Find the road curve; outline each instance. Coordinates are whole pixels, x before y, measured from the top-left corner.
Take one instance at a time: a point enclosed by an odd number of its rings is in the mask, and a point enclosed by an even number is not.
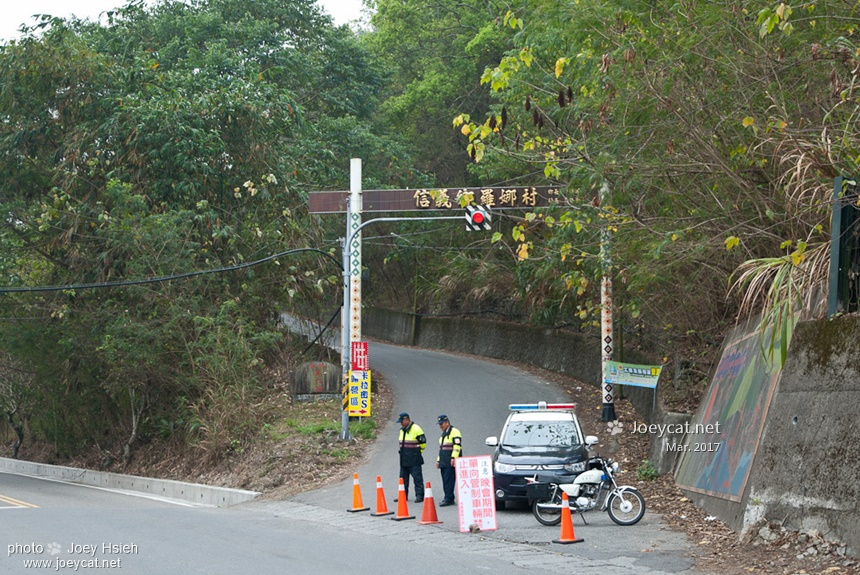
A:
[[[383,373],[395,396],[393,414],[406,410],[425,431],[428,438],[424,470],[425,481],[431,481],[436,499],[441,491],[441,477],[435,466],[439,430],[435,423],[436,416],[444,412],[463,433],[465,454],[470,455],[490,454],[492,450],[484,444],[486,436],[499,434],[511,403],[552,402],[570,401],[569,396],[556,385],[520,369],[463,355],[371,342],[369,346],[370,369]],[[650,513],[635,527],[618,527],[603,513],[586,514],[587,526],[578,517],[574,522],[577,537],[586,539],[581,545],[557,545],[550,542],[560,537],[559,528],[540,526],[526,507],[515,507],[498,512],[498,531],[481,534],[481,538],[512,546],[527,545],[536,553],[567,557],[559,565],[559,572],[644,575],[692,573],[691,546],[684,535],[669,528],[658,515]],[[399,426],[392,417],[384,426],[366,461],[357,467],[365,505],[375,507],[375,477],[381,475],[390,510],[397,510],[392,500],[396,493],[398,475],[397,436]],[[352,506],[352,480],[351,476],[341,482],[295,496],[289,503],[263,502],[249,504],[267,506],[287,512],[290,503],[325,509],[320,514],[347,515],[338,521],[347,525],[359,520],[344,511]],[[437,508],[437,514],[444,524],[432,527],[452,533],[459,542],[458,552],[468,548],[476,538],[460,533],[456,507]],[[370,521],[390,531],[392,522],[370,517]],[[410,512],[420,518],[423,506],[410,502]],[[600,435],[600,430],[583,429],[586,434]],[[544,568],[555,570],[548,563]]]
[[[575,518],[576,535],[586,541],[576,545],[557,545],[558,528],[540,526],[525,507],[498,512],[498,531],[460,534],[456,507],[437,508],[441,524],[427,525],[346,511],[352,504],[352,478],[284,501],[258,500],[225,509],[187,505],[0,472],[0,573],[30,574],[35,572],[232,574],[289,572],[328,575],[347,572],[358,575],[397,571],[418,575],[445,572],[544,575],[549,573],[599,575],[693,575],[686,537],[668,528],[657,515],[649,514],[635,527],[618,527],[603,513],[587,514],[588,526]],[[429,435],[424,477],[441,493],[439,474],[434,464],[439,431],[434,418],[444,412],[463,432],[466,455],[489,454],[484,437],[498,434],[511,402],[566,401],[567,395],[554,385],[519,369],[465,356],[376,343],[370,343],[370,368],[383,374],[395,395],[394,412],[408,411]],[[398,425],[389,417],[366,461],[358,467],[366,505],[375,506],[375,477],[381,474],[392,510],[398,471],[396,438]],[[82,568],[84,560],[121,561],[113,566],[107,563]],[[412,504],[410,511],[420,518],[423,506]],[[31,560],[49,561],[38,567],[26,562]],[[82,546],[93,546],[89,556]]]

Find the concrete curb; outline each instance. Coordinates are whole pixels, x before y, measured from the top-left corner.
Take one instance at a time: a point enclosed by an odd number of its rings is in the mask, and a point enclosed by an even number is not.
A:
[[[133,491],[159,497],[169,498],[196,504],[220,507],[226,507],[252,500],[261,494],[258,492],[197,484],[171,480],[154,479],[136,476],[21,461],[7,458],[0,458],[0,471],[51,479],[110,489]]]

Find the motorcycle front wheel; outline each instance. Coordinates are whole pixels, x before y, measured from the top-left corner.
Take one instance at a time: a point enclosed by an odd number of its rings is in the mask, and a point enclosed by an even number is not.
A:
[[[549,504],[560,505],[560,501],[539,500],[535,500],[532,505],[533,514],[539,523],[543,525],[550,526],[558,525],[561,521],[561,514],[559,509],[541,509],[538,505],[545,504]]]
[[[610,517],[616,524],[624,526],[634,525],[639,522],[644,515],[645,511],[645,504],[644,499],[638,491],[634,490],[628,490],[621,493],[614,493],[610,495],[607,504],[607,511]]]

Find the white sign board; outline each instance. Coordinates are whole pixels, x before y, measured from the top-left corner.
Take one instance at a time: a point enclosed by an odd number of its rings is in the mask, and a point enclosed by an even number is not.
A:
[[[607,370],[604,380],[605,383],[618,384],[656,389],[662,366],[640,365],[608,361],[606,362]]]
[[[497,529],[493,475],[492,468],[492,459],[490,455],[471,457],[461,457],[456,459],[457,483],[457,496],[459,516],[459,532],[473,532],[477,530],[485,531]]]

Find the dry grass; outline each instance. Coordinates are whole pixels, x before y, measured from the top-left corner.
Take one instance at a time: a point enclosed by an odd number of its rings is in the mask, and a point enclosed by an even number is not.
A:
[[[270,497],[285,497],[349,476],[375,439],[375,422],[388,420],[391,408],[391,394],[381,375],[374,374],[376,393],[373,398],[373,417],[367,422],[351,422],[350,427],[354,439],[346,442],[339,439],[341,428],[341,414],[340,399],[305,403],[293,402],[286,388],[272,389],[257,408],[266,414],[259,427],[244,440],[231,445],[220,457],[212,457],[210,446],[188,446],[178,438],[165,440],[153,435],[137,446],[131,464],[125,467],[96,446],[80,457],[59,460],[48,445],[25,444],[21,451],[21,459],[136,475],[201,483],[264,492]]]

